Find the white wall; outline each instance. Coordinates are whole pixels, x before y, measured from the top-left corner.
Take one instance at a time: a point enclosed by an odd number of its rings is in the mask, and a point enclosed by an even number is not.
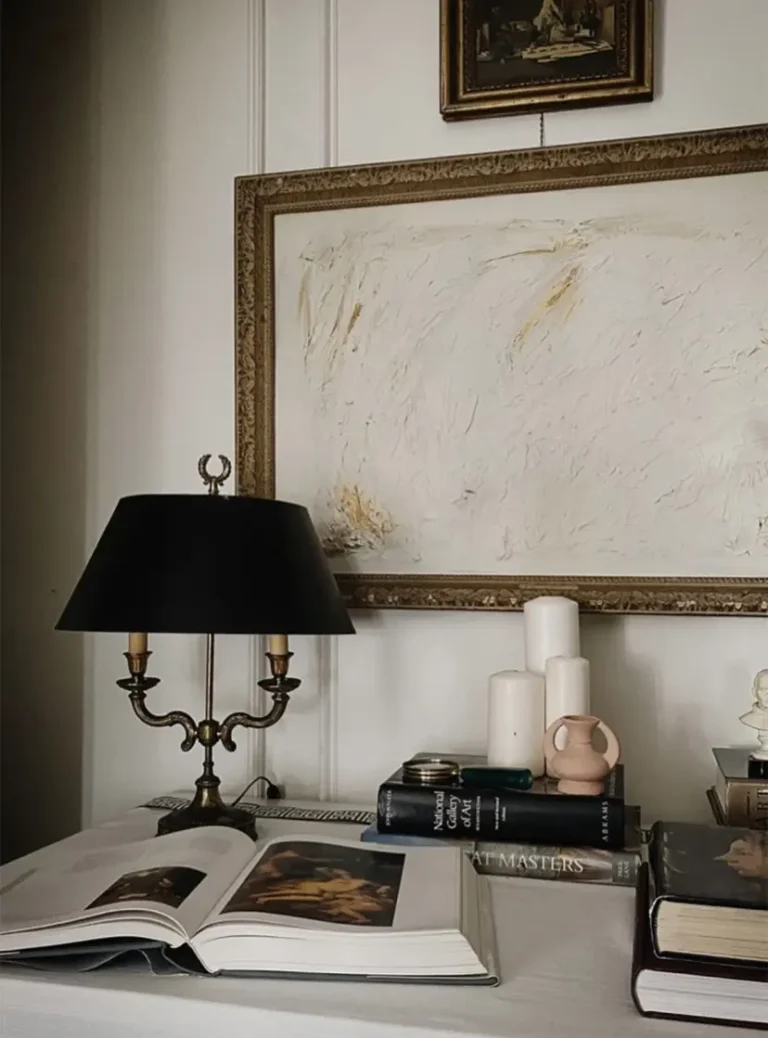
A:
[[[349,164],[538,145],[540,120],[535,115],[446,124],[438,113],[438,0],[277,0],[267,3],[266,168],[271,170],[330,164]],[[302,691],[282,725],[267,734],[269,766],[292,787],[347,796],[368,796],[391,767],[416,749],[482,748],[484,738],[486,677],[497,668],[522,666],[522,621],[520,615],[370,613],[355,617],[359,635],[326,649],[307,646],[307,665],[325,679],[319,692]],[[588,617],[583,620],[584,650],[593,664],[593,706],[623,737],[629,796],[641,801],[647,816],[707,818],[704,789],[712,780],[711,745],[744,741],[736,715],[748,699],[752,672],[764,665],[768,654],[767,619]],[[654,103],[547,115],[544,141],[556,144],[768,121],[768,71],[757,36],[768,32],[768,5],[762,0],[735,0],[724,25],[718,0],[670,0],[658,4],[659,93]]]
[[[233,455],[233,178],[253,168],[257,149],[253,113],[258,74],[253,6],[245,0],[211,3],[207,0],[103,0],[98,9],[98,79],[92,227],[95,266],[89,312],[92,330],[89,363],[88,510],[84,544],[93,545],[120,495],[143,491],[202,491],[196,464],[201,453]],[[200,749],[181,757],[179,729],[153,730],[135,721],[125,695],[113,684],[125,669],[123,637],[103,636],[86,639],[92,652],[85,682],[86,714],[84,816],[100,819],[161,789],[191,784],[200,772]],[[200,717],[203,705],[204,639],[168,636],[152,638],[152,669],[163,681],[151,698],[157,709],[181,707]],[[249,646],[244,639],[222,639],[218,653],[218,709],[226,713],[249,702]],[[247,772],[247,758],[220,754],[221,778],[238,782]]]
[[[540,136],[537,116],[445,124],[438,113],[438,0],[81,0],[88,14],[87,146],[78,161],[50,124],[38,128],[38,154],[28,156],[45,192],[61,168],[83,174],[71,186],[83,218],[65,230],[87,273],[76,313],[61,309],[51,288],[35,281],[32,256],[25,266],[28,300],[48,315],[36,328],[47,345],[43,385],[70,372],[78,436],[49,414],[63,403],[37,391],[40,377],[33,365],[20,365],[15,390],[26,395],[9,423],[4,409],[3,447],[10,427],[18,445],[34,429],[46,433],[34,461],[42,478],[18,506],[32,516],[35,494],[44,493],[48,516],[42,534],[60,533],[40,563],[40,539],[4,533],[4,550],[17,553],[16,584],[3,606],[26,601],[17,657],[2,666],[24,699],[24,731],[54,742],[57,722],[42,717],[58,686],[68,688],[76,711],[83,688],[83,799],[85,820],[100,819],[159,790],[190,782],[198,772],[198,754],[180,757],[176,731],[153,731],[134,721],[125,697],[112,683],[122,673],[122,638],[88,638],[77,670],[28,661],[60,659],[65,637],[49,630],[74,578],[120,495],[137,491],[196,490],[198,454],[233,450],[232,180],[241,173],[535,146]],[[413,749],[481,747],[483,741],[486,675],[496,668],[522,665],[521,620],[517,615],[370,613],[356,617],[358,637],[325,644],[297,639],[295,670],[305,680],[284,721],[233,759],[218,755],[224,780],[243,781],[265,748],[269,769],[295,793],[369,797],[381,777]],[[741,740],[737,715],[747,701],[752,673],[766,664],[768,620],[684,618],[585,618],[584,645],[595,675],[594,707],[623,737],[630,796],[641,801],[648,816],[707,817],[704,788],[711,779],[710,745]],[[549,144],[768,121],[768,68],[764,60],[768,5],[764,0],[731,0],[725,19],[721,0],[668,0],[659,6],[659,95],[652,104],[547,115],[544,136]],[[201,710],[203,646],[189,639],[156,638],[153,667],[163,680],[152,702]],[[218,710],[250,706],[258,667],[256,649],[243,639],[224,639],[218,657]],[[84,459],[73,484],[53,462],[57,447]],[[49,790],[72,770],[65,753],[43,770]],[[62,539],[60,529],[70,484],[81,506]],[[60,112],[62,82],[55,62],[48,104]],[[68,201],[47,199],[46,215],[62,221]],[[35,762],[16,754],[23,773],[32,774]],[[50,236],[45,247],[53,269],[57,244]],[[57,834],[41,822],[34,841]]]

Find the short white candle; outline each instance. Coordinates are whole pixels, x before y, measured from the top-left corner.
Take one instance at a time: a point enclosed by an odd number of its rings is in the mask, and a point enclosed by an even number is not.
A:
[[[492,674],[489,680],[488,705],[488,737],[487,750],[488,764],[493,766],[530,769],[536,778],[544,773],[543,739],[545,728],[545,697],[544,680],[540,676],[526,672],[509,670]]]
[[[525,603],[524,607],[526,670],[544,676],[547,659],[553,656],[580,656],[580,644],[578,604],[568,598],[556,596],[542,596]]]
[[[141,632],[130,632],[128,636],[128,650],[129,654],[134,655],[142,654],[148,651],[148,637],[147,633]]]
[[[273,655],[277,656],[286,655],[288,652],[288,639],[287,635],[281,634],[268,635],[268,652]]]

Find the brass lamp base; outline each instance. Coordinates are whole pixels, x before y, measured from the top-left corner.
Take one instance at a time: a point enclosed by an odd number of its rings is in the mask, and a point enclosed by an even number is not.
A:
[[[196,808],[191,804],[186,807],[177,809],[162,817],[158,823],[156,835],[160,836],[202,826],[221,825],[236,829],[255,840],[257,836],[254,817],[247,811],[222,805],[220,810],[213,808]]]
[[[146,676],[147,661],[151,653],[147,650],[125,653],[131,677],[118,680],[117,684],[128,692],[133,709],[140,720],[153,727],[180,725],[184,728],[185,737],[181,745],[182,751],[189,751],[197,742],[205,748],[203,772],[196,782],[197,791],[192,802],[185,807],[173,811],[159,820],[157,836],[204,826],[219,825],[236,829],[256,840],[257,834],[253,817],[248,811],[225,805],[219,794],[219,780],[213,771],[212,749],[219,741],[226,750],[233,751],[237,748],[231,733],[238,726],[253,728],[266,728],[277,722],[285,712],[290,696],[301,684],[300,680],[287,676],[290,652],[279,654],[267,653],[272,677],[260,680],[259,685],[272,696],[272,708],[264,715],[256,717],[244,712],[231,713],[221,723],[213,718],[213,678],[214,636],[209,634],[207,638],[206,667],[206,697],[205,718],[198,723],[185,711],[173,711],[163,714],[154,714],[145,706],[146,692],[158,684],[160,679]]]
[[[218,825],[236,829],[255,840],[257,836],[254,817],[250,812],[223,804],[218,789],[218,779],[213,779],[216,785],[210,785],[210,780],[203,777],[197,781],[197,792],[192,802],[188,805],[170,812],[160,819],[157,826],[157,836],[205,826]]]

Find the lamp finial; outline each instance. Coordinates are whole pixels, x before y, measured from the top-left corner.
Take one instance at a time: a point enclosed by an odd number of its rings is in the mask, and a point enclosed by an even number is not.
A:
[[[209,472],[207,466],[212,456],[211,454],[205,454],[198,460],[198,472],[203,482],[208,488],[208,494],[215,496],[219,494],[220,489],[229,477],[232,469],[231,462],[225,455],[219,454],[222,470],[219,475],[214,474]]]

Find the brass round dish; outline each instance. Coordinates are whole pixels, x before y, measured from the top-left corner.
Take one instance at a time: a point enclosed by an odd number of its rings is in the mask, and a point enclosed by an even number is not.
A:
[[[403,763],[402,768],[404,781],[424,783],[434,783],[455,781],[460,775],[460,768],[457,762],[450,759],[438,757],[426,757],[409,760]]]

